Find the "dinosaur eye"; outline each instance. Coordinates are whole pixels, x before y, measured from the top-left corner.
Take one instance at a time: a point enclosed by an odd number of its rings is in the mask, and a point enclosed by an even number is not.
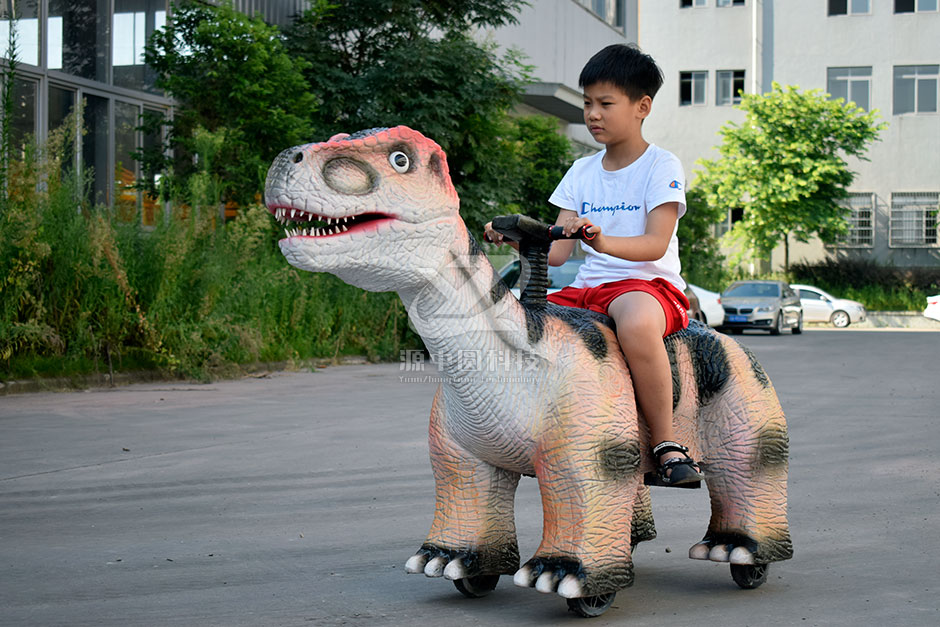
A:
[[[410,167],[410,159],[403,151],[394,151],[389,156],[389,163],[396,172],[400,173],[404,173],[408,171]]]

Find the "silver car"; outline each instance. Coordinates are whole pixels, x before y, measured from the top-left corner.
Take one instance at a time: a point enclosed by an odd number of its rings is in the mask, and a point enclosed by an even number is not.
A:
[[[846,328],[852,323],[862,322],[866,320],[867,312],[864,306],[857,301],[838,298],[814,286],[799,284],[790,284],[799,294],[806,322],[829,322],[838,328]]]
[[[784,329],[789,328],[793,334],[803,333],[803,315],[801,302],[796,292],[786,282],[767,280],[736,281],[722,293],[720,301],[725,311],[725,317],[721,329],[737,334],[746,329],[768,330],[772,335],[780,335]]]

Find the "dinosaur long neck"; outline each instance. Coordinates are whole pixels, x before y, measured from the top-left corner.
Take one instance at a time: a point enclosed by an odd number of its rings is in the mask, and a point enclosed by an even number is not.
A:
[[[462,224],[444,262],[435,274],[423,286],[399,292],[412,322],[441,371],[447,376],[458,377],[474,376],[481,371],[491,370],[514,359],[521,359],[532,350],[528,338],[525,310],[516,298],[510,293],[483,252]]]

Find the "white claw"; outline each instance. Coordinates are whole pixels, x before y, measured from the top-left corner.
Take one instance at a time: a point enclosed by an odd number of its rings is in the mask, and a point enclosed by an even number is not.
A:
[[[406,572],[410,574],[416,574],[423,573],[427,559],[425,555],[421,554],[416,554],[407,560],[405,567]]]
[[[537,578],[535,585],[536,590],[543,593],[552,593],[556,590],[559,580],[558,575],[553,571],[545,571]]]
[[[466,578],[468,575],[462,559],[457,559],[449,562],[443,571],[443,577],[451,581]]]
[[[709,560],[709,548],[707,543],[702,542],[694,545],[690,548],[689,553],[690,559],[701,560]]]
[[[565,577],[558,586],[557,593],[564,598],[579,598],[584,596],[583,588],[580,580],[577,576],[569,574],[565,576]]]
[[[424,574],[429,577],[441,577],[443,573],[443,570],[446,564],[446,558],[438,556],[428,561],[424,569]]]
[[[726,545],[720,544],[713,547],[709,553],[709,560],[716,562],[728,562],[729,558],[729,553]]]
[[[531,566],[523,566],[514,574],[513,581],[516,586],[527,588],[532,587],[534,583]]]
[[[730,563],[742,565],[755,565],[755,559],[753,553],[744,547],[737,547],[731,551],[729,558]]]

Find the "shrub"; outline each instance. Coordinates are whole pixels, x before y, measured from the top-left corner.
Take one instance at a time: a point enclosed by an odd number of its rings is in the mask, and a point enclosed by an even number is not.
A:
[[[793,282],[809,283],[831,292],[838,296],[858,300],[871,310],[923,310],[927,295],[940,292],[940,267],[926,267],[901,268],[880,264],[872,260],[840,259],[827,259],[819,262],[809,263],[796,263],[791,266],[791,274]]]

